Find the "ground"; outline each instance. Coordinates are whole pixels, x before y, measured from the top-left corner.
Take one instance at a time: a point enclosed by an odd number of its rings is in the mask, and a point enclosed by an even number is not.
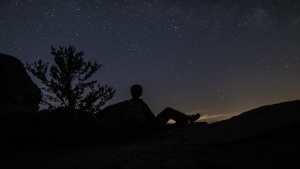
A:
[[[200,142],[193,142],[193,140],[185,140],[190,127],[201,130],[202,125],[196,126],[190,126],[183,129],[171,130],[167,131],[132,142],[101,145],[88,145],[73,147],[56,148],[42,149],[29,149],[21,151],[2,152],[2,168],[91,168],[185,168],[222,169],[255,168],[295,168],[300,167],[298,160],[300,156],[300,135],[295,126],[299,126],[298,124],[267,132],[261,135],[257,135],[247,138],[213,144],[203,144]],[[173,137],[169,137],[174,131],[178,131]]]
[[[123,141],[111,143],[100,143],[77,145],[65,143],[69,146],[57,146],[41,147],[32,145],[21,149],[13,147],[6,147],[2,145],[5,150],[0,152],[1,158],[0,169],[13,169],[24,168],[39,169],[44,168],[48,169],[83,168],[95,169],[104,168],[120,168],[124,169],[141,168],[145,169],[149,168],[196,168],[211,169],[270,168],[274,169],[278,168],[300,168],[300,133],[298,129],[300,128],[300,100],[295,101],[261,107],[241,114],[230,119],[209,124],[199,122],[178,128],[171,128],[137,139],[125,142]]]

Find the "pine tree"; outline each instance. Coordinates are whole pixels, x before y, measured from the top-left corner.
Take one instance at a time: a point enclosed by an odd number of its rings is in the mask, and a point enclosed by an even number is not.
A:
[[[57,107],[67,107],[96,113],[101,110],[101,108],[106,102],[112,98],[115,92],[113,88],[106,85],[104,86],[97,82],[97,80],[90,80],[93,74],[97,72],[102,65],[97,63],[96,61],[92,62],[88,61],[83,57],[84,53],[82,51],[78,52],[75,52],[75,47],[73,46],[64,47],[60,46],[58,50],[51,46],[51,54],[54,58],[54,64],[50,66],[50,71],[48,74],[49,63],[44,63],[41,59],[31,64],[26,63],[26,69],[41,81],[43,94],[42,104],[47,105],[50,110]]]

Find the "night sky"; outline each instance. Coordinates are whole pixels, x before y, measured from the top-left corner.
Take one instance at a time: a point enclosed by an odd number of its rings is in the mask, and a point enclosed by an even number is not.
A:
[[[0,53],[8,54],[16,57],[24,63],[31,63],[40,58],[51,63],[50,47],[74,45],[78,51],[84,51],[86,58],[92,61],[96,60],[103,65],[94,78],[103,84],[108,84],[117,90],[114,99],[108,102],[105,106],[125,100],[130,98],[130,86],[138,82],[145,88],[143,98],[156,115],[166,107],[172,107],[188,114],[199,112],[203,115],[200,121],[206,121],[211,122],[228,118],[250,109],[267,104],[299,99],[300,85],[300,0],[145,0],[46,0],[0,0]],[[39,85],[37,79],[31,78]]]

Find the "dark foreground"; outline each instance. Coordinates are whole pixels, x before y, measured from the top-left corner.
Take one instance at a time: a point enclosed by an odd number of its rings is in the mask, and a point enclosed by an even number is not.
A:
[[[202,123],[195,123],[191,125],[179,128],[167,130],[141,139],[126,143],[103,144],[62,147],[43,148],[39,149],[38,147],[19,150],[18,149],[1,151],[1,164],[0,168],[60,168],[202,168],[206,169],[263,168],[299,168],[300,150],[300,101],[294,101],[275,105],[267,106],[252,110],[227,120],[206,125]]]

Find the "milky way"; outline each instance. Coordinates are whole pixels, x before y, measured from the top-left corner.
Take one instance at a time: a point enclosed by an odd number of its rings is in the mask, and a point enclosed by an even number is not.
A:
[[[300,0],[279,0],[275,1],[261,0],[212,0],[208,1],[190,0],[120,0],[116,1],[102,0],[67,0],[63,1],[25,0],[2,0],[0,4],[0,52],[18,57],[23,63],[31,63],[39,58],[51,63],[50,47],[73,45],[80,51],[84,51],[87,59],[104,64],[94,78],[103,84],[108,84],[117,90],[114,99],[106,104],[107,105],[122,101],[130,98],[129,88],[132,84],[139,83],[145,88],[143,98],[156,114],[166,107],[172,107],[188,114],[198,112],[203,115],[202,120],[213,121],[224,119],[258,106],[291,100],[299,99],[300,83]],[[38,84],[37,78],[31,77]]]

